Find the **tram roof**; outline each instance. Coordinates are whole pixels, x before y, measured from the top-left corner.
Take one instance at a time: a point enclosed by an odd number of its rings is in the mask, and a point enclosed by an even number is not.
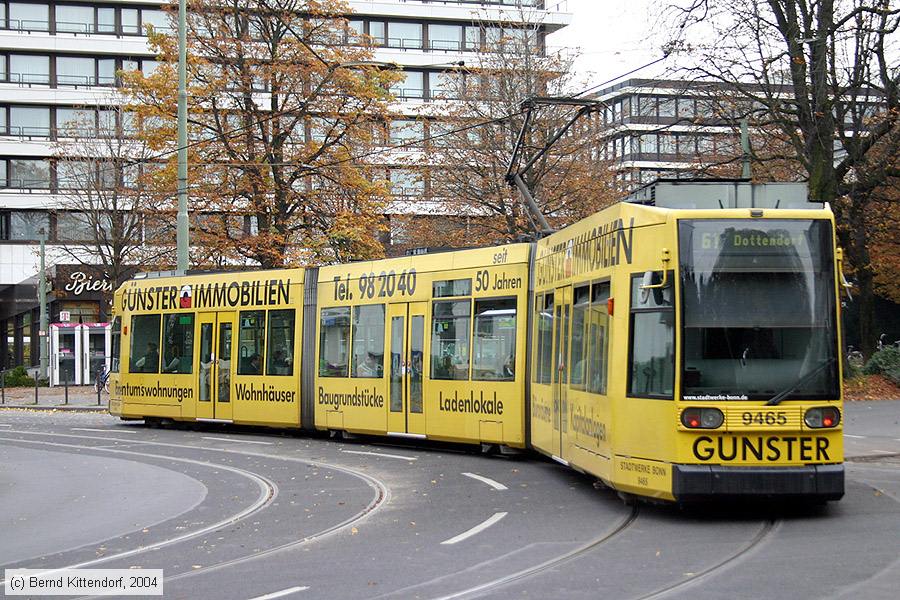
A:
[[[640,188],[626,197],[624,202],[673,209],[725,209],[742,208],[819,209],[824,208],[824,202],[810,201],[807,183],[789,182],[777,182],[755,183],[747,179],[661,179]]]

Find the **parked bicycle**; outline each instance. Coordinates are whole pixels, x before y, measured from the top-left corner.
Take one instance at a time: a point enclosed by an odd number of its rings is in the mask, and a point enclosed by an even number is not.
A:
[[[847,364],[856,369],[860,369],[864,366],[865,362],[865,358],[862,352],[853,348],[852,344],[847,347],[847,353],[846,358]]]
[[[97,372],[97,376],[95,379],[95,391],[98,393],[103,392],[109,395],[109,381],[110,371],[105,369],[104,367],[100,367]]]

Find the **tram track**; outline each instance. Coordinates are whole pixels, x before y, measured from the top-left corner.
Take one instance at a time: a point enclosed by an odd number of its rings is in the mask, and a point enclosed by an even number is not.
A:
[[[329,537],[354,526],[390,501],[391,495],[390,490],[385,483],[372,476],[344,466],[287,456],[280,456],[263,453],[165,442],[141,441],[131,438],[127,439],[46,432],[4,430],[4,435],[13,433],[109,441],[119,441],[123,443],[153,445],[183,449],[216,452],[291,462],[341,472],[364,481],[375,491],[372,499],[360,510],[342,521],[298,539],[263,550],[250,553],[200,568],[165,576],[168,583],[258,559],[306,545]],[[263,506],[236,518],[224,519],[208,527],[147,546],[77,564],[54,568],[53,571],[91,566],[116,559],[128,557],[198,537],[233,524],[262,510]],[[0,441],[14,441],[40,445],[64,447],[166,459],[214,467],[236,472],[241,471],[252,472],[219,463],[212,463],[162,454],[149,454],[113,448],[23,439],[16,437],[0,436]],[[277,486],[273,483],[273,494],[267,496],[266,505],[271,504],[277,494]],[[93,596],[86,596],[77,600],[85,600]],[[261,480],[266,478],[255,473]],[[0,588],[6,583],[0,581]]]
[[[438,596],[432,600],[453,600],[470,597],[474,597],[498,590],[514,582],[519,581],[560,566],[584,556],[604,544],[615,538],[633,525],[639,515],[639,506],[633,506],[628,514],[610,530],[583,545],[557,557],[549,559],[539,564],[479,585],[447,595]],[[407,590],[400,590],[385,595],[390,596]]]
[[[743,546],[736,552],[714,564],[684,579],[657,589],[649,593],[633,598],[633,600],[655,600],[662,598],[671,593],[676,592],[702,581],[733,565],[749,555],[769,538],[777,529],[782,520],[779,519],[767,519],[749,542]]]

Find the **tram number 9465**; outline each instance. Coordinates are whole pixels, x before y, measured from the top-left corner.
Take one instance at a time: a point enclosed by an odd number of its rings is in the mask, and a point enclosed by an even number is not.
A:
[[[742,413],[742,422],[744,426],[757,425],[787,425],[787,417],[786,413],[779,411],[748,411]]]
[[[358,282],[359,290],[363,298],[386,297],[391,297],[395,295],[413,295],[416,288],[416,269],[410,269],[397,274],[392,270],[388,272],[383,271],[378,274],[372,273],[360,275]]]

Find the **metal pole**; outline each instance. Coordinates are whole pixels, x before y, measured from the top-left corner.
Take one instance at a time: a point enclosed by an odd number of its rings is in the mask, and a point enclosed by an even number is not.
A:
[[[64,398],[64,405],[68,405],[69,398],[68,377],[67,373],[64,373],[64,391],[65,389]]]
[[[0,370],[0,404],[5,404],[5,380],[6,370]]]
[[[179,0],[178,27],[179,52],[178,73],[178,113],[177,117],[178,127],[178,157],[177,188],[178,198],[177,229],[177,270],[184,272],[189,268],[189,233],[187,179],[188,181],[187,123],[186,67],[187,54],[186,41],[186,0]]]
[[[35,383],[34,394],[34,404],[37,405],[39,401],[38,398],[38,383],[39,379],[40,378],[36,377],[34,379]]]
[[[750,150],[748,127],[747,119],[742,119],[740,123],[740,136],[742,152],[742,172],[741,177],[744,179],[750,179],[752,175],[751,171]]]
[[[39,323],[39,372],[38,377],[49,377],[48,368],[49,364],[48,337],[48,322],[46,278],[45,263],[45,248],[46,232],[42,230],[40,238],[40,258],[39,289],[38,293],[40,310]]]

